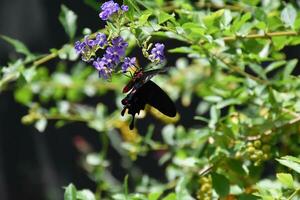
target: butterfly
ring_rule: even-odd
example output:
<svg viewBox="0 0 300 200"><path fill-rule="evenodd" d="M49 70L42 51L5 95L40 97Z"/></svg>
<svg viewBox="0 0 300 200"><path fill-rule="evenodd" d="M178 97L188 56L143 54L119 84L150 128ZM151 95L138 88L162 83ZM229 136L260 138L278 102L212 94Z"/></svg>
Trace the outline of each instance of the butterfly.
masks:
<svg viewBox="0 0 300 200"><path fill-rule="evenodd" d="M135 72L132 78L128 83L123 89L123 93L128 93L127 95L121 102L123 105L123 109L121 112L122 117L128 109L128 114L132 115L132 120L129 126L131 130L135 127L134 126L135 115L140 113L140 111L145 109L146 104L152 106L158 110L165 115L171 117L175 117L177 112L175 105L169 96L156 84L152 81L150 79L156 75L165 72L168 68L164 68L160 69L156 69L147 71L143 71L143 68Z"/></svg>

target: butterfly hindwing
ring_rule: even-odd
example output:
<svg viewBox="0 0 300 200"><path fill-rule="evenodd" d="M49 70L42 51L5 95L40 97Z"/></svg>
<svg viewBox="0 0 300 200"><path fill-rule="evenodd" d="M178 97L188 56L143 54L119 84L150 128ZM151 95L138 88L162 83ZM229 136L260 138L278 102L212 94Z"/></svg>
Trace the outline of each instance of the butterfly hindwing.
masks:
<svg viewBox="0 0 300 200"><path fill-rule="evenodd" d="M170 98L160 87L150 80L144 84L137 92L141 98L144 98L146 103L152 106L158 110L165 115L169 116L170 117L175 117L176 115L176 108L173 102Z"/></svg>

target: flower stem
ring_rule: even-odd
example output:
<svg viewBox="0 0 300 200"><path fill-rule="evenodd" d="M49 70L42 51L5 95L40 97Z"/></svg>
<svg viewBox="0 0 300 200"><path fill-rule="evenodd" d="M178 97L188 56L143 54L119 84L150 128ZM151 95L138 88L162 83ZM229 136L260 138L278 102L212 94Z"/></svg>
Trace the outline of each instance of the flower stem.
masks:
<svg viewBox="0 0 300 200"><path fill-rule="evenodd" d="M58 55L58 53L59 51L55 52L54 52L45 56L46 57L43 57L37 60L33 63L34 66L38 66L51 60L57 57Z"/></svg>
<svg viewBox="0 0 300 200"><path fill-rule="evenodd" d="M300 189L298 189L294 191L287 200L291 200L299 193Z"/></svg>

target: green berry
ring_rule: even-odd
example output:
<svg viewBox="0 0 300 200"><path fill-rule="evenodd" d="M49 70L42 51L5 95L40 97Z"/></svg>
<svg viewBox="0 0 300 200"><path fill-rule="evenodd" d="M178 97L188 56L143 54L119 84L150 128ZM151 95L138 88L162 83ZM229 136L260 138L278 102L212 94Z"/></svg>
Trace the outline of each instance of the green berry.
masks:
<svg viewBox="0 0 300 200"><path fill-rule="evenodd" d="M251 154L255 152L255 148L252 146L253 147L248 147L247 150L247 152Z"/></svg>
<svg viewBox="0 0 300 200"><path fill-rule="evenodd" d="M253 143L252 142L248 142L247 145L247 147L252 147L253 145Z"/></svg>
<svg viewBox="0 0 300 200"><path fill-rule="evenodd" d="M269 158L269 154L265 154L267 153L263 154L262 159L264 160L268 160Z"/></svg>
<svg viewBox="0 0 300 200"><path fill-rule="evenodd" d="M250 159L254 161L256 161L258 158L256 154L252 154L251 156L250 154Z"/></svg>
<svg viewBox="0 0 300 200"><path fill-rule="evenodd" d="M262 138L261 140L265 143L267 143L271 141L271 139L272 139L270 134L264 134L263 133Z"/></svg>
<svg viewBox="0 0 300 200"><path fill-rule="evenodd" d="M201 188L201 192L209 192L207 191L211 190L211 185L207 183L206 183L202 185Z"/></svg>
<svg viewBox="0 0 300 200"><path fill-rule="evenodd" d="M256 140L254 143L254 145L256 148L260 148L261 144L261 141L260 140Z"/></svg>
<svg viewBox="0 0 300 200"><path fill-rule="evenodd" d="M271 148L271 146L269 145L263 145L262 148L263 152L270 152Z"/></svg>
<svg viewBox="0 0 300 200"><path fill-rule="evenodd" d="M263 155L263 151L259 150L255 152L258 157L261 158Z"/></svg>

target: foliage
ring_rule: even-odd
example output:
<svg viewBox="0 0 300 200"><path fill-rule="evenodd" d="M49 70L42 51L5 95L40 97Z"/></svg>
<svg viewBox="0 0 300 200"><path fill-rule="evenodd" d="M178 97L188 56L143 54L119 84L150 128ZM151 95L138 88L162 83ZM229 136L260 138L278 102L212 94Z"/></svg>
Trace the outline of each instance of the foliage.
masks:
<svg viewBox="0 0 300 200"><path fill-rule="evenodd" d="M300 18L299 2L289 3L280 0L268 1L233 1L221 0L217 1L157 0L123 0L129 9L121 18L123 22L117 26L112 19L108 20L106 26L99 31L109 35L120 34L129 44L125 55L132 55L137 52L146 52L153 42L161 41L165 43L168 51L166 58L176 58L176 62L170 69L167 75L160 75L153 78L183 110L196 111L188 113L192 117L183 114L174 119L165 117L151 107L146 110L165 126L161 129L150 124L148 130L138 129L129 132L127 121L120 117L122 90L128 79L120 74L114 74L110 82L100 79L92 66L79 60L73 46L76 29L76 14L63 5L59 19L70 38L71 43L67 43L59 49L51 49L48 55L38 55L33 53L22 43L6 36L1 37L14 46L20 57L2 67L0 75L0 92L13 89L16 101L28 108L28 114L21 119L24 124L34 124L39 131L44 131L49 120L54 120L58 128L69 122L82 122L99 132L103 148L102 152L83 152L84 166L97 185L97 191L79 190L71 184L65 188L65 199L93 199L140 200L147 199L154 200L197 199L201 200L216 199L239 199L243 200L266 199L299 199L300 150L299 146L300 110L300 78L295 73L297 59L288 60L284 48L299 44ZM155 151L159 156L157 162L165 172L164 178L159 180L142 173L135 161L139 157L146 156ZM115 179L109 169L111 158L107 156L108 145L114 147L126 164L121 167L129 174L125 181ZM47 62L58 57L55 70L50 70ZM182 118L194 118L191 127L184 126ZM108 106L104 99L110 92L115 97ZM86 103L91 97L100 100L96 106ZM153 134L162 136L162 140L154 139ZM276 172L268 172L270 165ZM90 5L96 5L91 1L86 1Z"/></svg>

